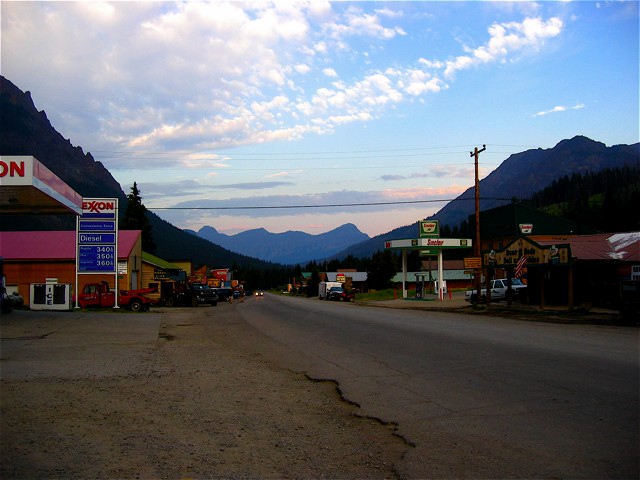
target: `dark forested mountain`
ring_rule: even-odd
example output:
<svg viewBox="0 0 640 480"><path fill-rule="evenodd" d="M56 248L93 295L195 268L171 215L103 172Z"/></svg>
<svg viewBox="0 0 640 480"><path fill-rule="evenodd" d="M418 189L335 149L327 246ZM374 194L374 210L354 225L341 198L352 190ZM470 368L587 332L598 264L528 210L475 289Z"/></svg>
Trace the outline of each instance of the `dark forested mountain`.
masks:
<svg viewBox="0 0 640 480"><path fill-rule="evenodd" d="M514 201L525 201L531 198L533 194L543 189L562 177L574 175L587 175L610 169L640 166L640 144L607 146L582 136L577 136L572 139L559 142L556 146L550 149L535 149L512 155L487 177L480 181L480 209L485 210ZM471 187L429 218L438 219L442 225L457 227L475 212L475 187ZM369 257L375 252L383 248L385 240L418 237L418 223L398 228L346 249L335 256L341 258L351 255L355 257ZM619 191L615 196L612 191L609 200L615 202L633 201L630 192L626 197ZM610 180L608 187L614 189L614 180ZM636 203L631 203L627 205L637 210ZM591 226L592 222L578 222ZM616 208L614 203L606 208ZM611 228L620 224L610 224Z"/></svg>
<svg viewBox="0 0 640 480"><path fill-rule="evenodd" d="M632 145L617 145L608 147L604 144L582 136L577 136L571 139L560 141L555 147L548 149L534 149L512 155L490 174L480 182L481 211L509 203L514 199L519 201L528 199L536 192L540 191L559 178L577 173L597 172L604 169L639 165L640 143ZM474 187L469 187L464 193L441 209L433 218L439 219L442 224L453 226L458 225L474 212L474 205L475 192Z"/></svg>
<svg viewBox="0 0 640 480"><path fill-rule="evenodd" d="M605 169L599 172L577 173L554 180L549 186L533 195L527 204L533 207L603 232L640 231L640 165Z"/></svg>
<svg viewBox="0 0 640 480"><path fill-rule="evenodd" d="M74 147L68 139L64 139L51 125L45 113L37 111L29 92L24 93L6 78L0 76L0 155L26 155L35 157L82 196L93 197L118 198L121 209L120 219L123 215L127 197L122 188L103 165L79 147ZM275 265L229 251L177 228L148 211L149 220L153 228L153 236L157 245L156 254L166 260L191 258L197 266L205 264L214 267L225 267L249 265L253 268L271 268ZM3 231L50 230L75 230L75 219L74 215L54 216L23 216L3 215L0 227Z"/></svg>
<svg viewBox="0 0 640 480"><path fill-rule="evenodd" d="M61 178L77 192L86 196L118 198L121 204L126 201L126 197L120 186L102 164L94 160L90 153L85 154L81 147L74 147L68 139L64 139L51 125L44 111L37 112L29 92L24 93L8 80L0 75L0 154L34 156L43 164ZM0 227L4 230L26 230L75 229L75 216L69 215L56 217L28 215L30 216L4 216Z"/></svg>
<svg viewBox="0 0 640 480"><path fill-rule="evenodd" d="M262 228L250 230L233 235L228 235L220 233L212 227L203 227L195 234L229 250L253 257L282 264L294 264L305 263L311 260L321 260L332 256L338 252L354 244L359 243L370 238L352 224L345 224L331 231L317 235L313 235L298 231L289 231L282 233L272 233Z"/></svg>

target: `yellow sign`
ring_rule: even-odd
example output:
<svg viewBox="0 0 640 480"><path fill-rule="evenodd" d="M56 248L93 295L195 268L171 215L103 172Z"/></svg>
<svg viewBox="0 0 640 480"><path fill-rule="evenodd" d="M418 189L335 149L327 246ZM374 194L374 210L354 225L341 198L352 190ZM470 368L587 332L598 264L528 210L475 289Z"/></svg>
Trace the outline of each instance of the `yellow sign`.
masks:
<svg viewBox="0 0 640 480"><path fill-rule="evenodd" d="M478 270L482 269L482 257L465 257L463 261L464 263L464 269L467 270Z"/></svg>
<svg viewBox="0 0 640 480"><path fill-rule="evenodd" d="M484 264L489 266L500 267L516 265L521 257L526 257L526 262L527 266L536 265L569 265L571 261L570 245L566 244L561 244L545 246L539 244L527 238L522 238L518 238L501 251L492 251L484 253Z"/></svg>

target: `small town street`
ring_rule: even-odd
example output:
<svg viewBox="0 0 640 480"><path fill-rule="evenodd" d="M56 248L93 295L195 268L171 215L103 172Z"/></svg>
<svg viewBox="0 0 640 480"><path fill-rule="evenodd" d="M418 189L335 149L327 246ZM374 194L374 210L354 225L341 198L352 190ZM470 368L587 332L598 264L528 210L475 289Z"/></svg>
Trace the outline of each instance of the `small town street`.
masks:
<svg viewBox="0 0 640 480"><path fill-rule="evenodd" d="M125 478L319 478L630 478L638 475L638 334L636 326L565 324L502 317L461 313L454 299L444 313L435 302L390 301L382 307L269 294L239 302L194 308L158 308L150 313L101 311L47 312L16 311L1 318L2 417L1 478L58 478L62 477Z"/></svg>

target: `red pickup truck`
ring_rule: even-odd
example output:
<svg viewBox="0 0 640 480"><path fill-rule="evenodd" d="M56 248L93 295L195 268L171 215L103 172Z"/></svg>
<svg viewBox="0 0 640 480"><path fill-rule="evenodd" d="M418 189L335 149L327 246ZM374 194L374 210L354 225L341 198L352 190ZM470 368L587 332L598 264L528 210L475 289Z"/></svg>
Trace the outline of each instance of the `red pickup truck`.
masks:
<svg viewBox="0 0 640 480"><path fill-rule="evenodd" d="M108 282L104 281L99 283L93 283L85 284L81 292L78 297L78 303L81 308L100 307L115 307L115 291L110 289ZM121 290L118 299L118 306L125 307L135 312L146 311L156 301L145 296L147 294L156 292L158 290L149 288L150 289L126 290Z"/></svg>

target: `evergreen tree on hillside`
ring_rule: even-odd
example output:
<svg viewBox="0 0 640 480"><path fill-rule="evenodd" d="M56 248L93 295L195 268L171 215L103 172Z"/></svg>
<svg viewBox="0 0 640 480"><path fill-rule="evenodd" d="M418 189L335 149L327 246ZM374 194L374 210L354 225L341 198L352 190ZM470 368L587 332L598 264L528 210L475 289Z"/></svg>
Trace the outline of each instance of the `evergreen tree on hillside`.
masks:
<svg viewBox="0 0 640 480"><path fill-rule="evenodd" d="M570 176L565 176L552 182L549 186L532 196L530 203L534 208L541 208L548 212L590 227L602 232L616 232L635 231L640 228L640 214L637 207L640 194L640 167L626 166L621 168L605 169L599 172L575 173Z"/></svg>
<svg viewBox="0 0 640 480"><path fill-rule="evenodd" d="M121 222L121 228L128 230L142 230L142 250L149 253L155 253L157 247L153 238L152 227L146 215L147 211L146 207L143 205L141 195L135 181L127 198L127 205L124 216Z"/></svg>
<svg viewBox="0 0 640 480"><path fill-rule="evenodd" d="M373 256L368 274L367 282L370 288L379 289L383 289L388 288L391 284L391 280L399 269L397 259L390 250L385 250L383 251L379 251L375 254Z"/></svg>

